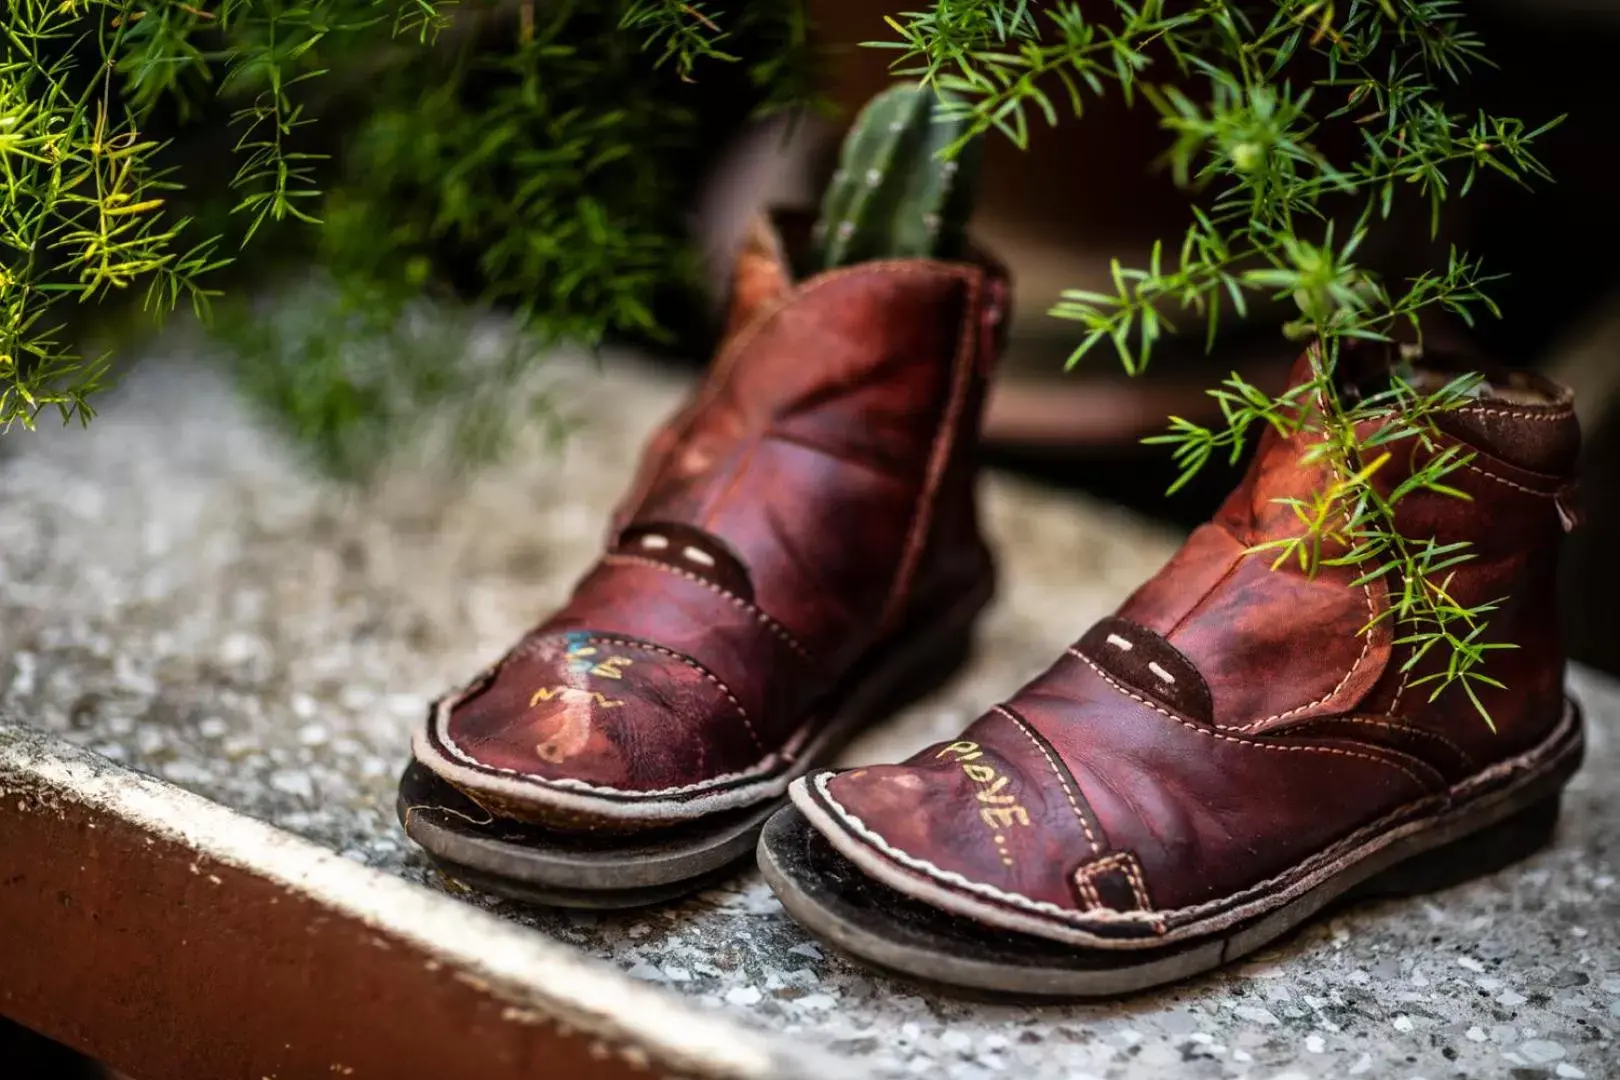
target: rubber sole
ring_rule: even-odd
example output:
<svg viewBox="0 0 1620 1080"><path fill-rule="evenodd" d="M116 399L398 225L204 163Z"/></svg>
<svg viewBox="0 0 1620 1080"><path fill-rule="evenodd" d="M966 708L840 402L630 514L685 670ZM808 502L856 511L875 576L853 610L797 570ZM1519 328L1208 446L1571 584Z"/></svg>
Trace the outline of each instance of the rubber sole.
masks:
<svg viewBox="0 0 1620 1080"><path fill-rule="evenodd" d="M761 828L780 803L775 801L699 820L690 827L595 839L586 834L570 834L495 816L416 761L407 766L401 779L395 810L408 836L423 847L444 874L484 891L529 904L607 909L643 906L673 899L727 875L734 864L754 849Z"/></svg>
<svg viewBox="0 0 1620 1080"><path fill-rule="evenodd" d="M614 834L569 833L496 816L420 763L412 761L401 778L395 809L405 831L448 877L522 903L600 909L636 907L669 901L718 881L754 852L765 822L786 802L783 796L671 826ZM857 669L838 698L833 717L784 778L791 779L827 761L863 727L938 689L964 665L971 651L971 626L989 596L969 596L952 616L896 637L900 642Z"/></svg>
<svg viewBox="0 0 1620 1080"><path fill-rule="evenodd" d="M1115 997L1178 981L1215 969L1277 939L1329 906L1377 897L1404 896L1446 887L1502 868L1535 852L1550 840L1557 825L1560 790L1580 763L1579 715L1574 739L1539 772L1444 813L1386 843L1368 842L1366 855L1349 860L1343 870L1288 902L1245 921L1163 947L1123 949L1083 948L1035 935L995 929L973 919L944 912L874 880L838 850L796 807L785 808L772 817L761 835L757 856L761 870L790 916L821 939L862 962L899 975L954 990L1049 999Z"/></svg>

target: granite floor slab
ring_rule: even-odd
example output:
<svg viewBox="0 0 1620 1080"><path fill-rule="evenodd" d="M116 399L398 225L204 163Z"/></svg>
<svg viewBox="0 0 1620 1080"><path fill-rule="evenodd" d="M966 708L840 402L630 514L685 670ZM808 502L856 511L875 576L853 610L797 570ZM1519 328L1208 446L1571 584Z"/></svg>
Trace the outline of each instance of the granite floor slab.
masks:
<svg viewBox="0 0 1620 1080"><path fill-rule="evenodd" d="M405 841L391 813L394 781L425 700L495 656L565 592L600 544L606 512L625 481L643 436L680 394L681 381L622 356L594 364L563 356L545 374L582 425L560 456L534 446L490 472L457 479L425 465L430 446L391 467L365 492L321 481L250 417L216 371L174 358L142 365L88 428L8 436L0 452L0 712L323 845L355 861L434 889L452 890ZM1425 899L1359 908L1316 925L1232 971L1119 1003L1043 1008L964 1002L864 972L805 937L752 872L671 908L605 915L519 910L478 894L463 898L747 1026L809 1040L885 1076L1064 1078L1103 1077L1598 1077L1620 1073L1620 862L1617 858L1620 692L1612 682L1577 672L1591 727L1591 755L1570 791L1557 844L1516 869ZM850 760L888 759L950 733L1033 673L1165 560L1178 537L1106 506L991 475L987 508L1003 559L1004 586L971 669L952 686L851 747Z"/></svg>

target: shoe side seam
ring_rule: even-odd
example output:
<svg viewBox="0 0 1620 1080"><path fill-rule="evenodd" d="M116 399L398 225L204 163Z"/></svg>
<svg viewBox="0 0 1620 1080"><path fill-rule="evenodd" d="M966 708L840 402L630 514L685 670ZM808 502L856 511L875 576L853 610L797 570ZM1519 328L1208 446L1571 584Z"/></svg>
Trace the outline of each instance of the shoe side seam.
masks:
<svg viewBox="0 0 1620 1080"><path fill-rule="evenodd" d="M1013 723L1031 742L1050 766L1076 817L1081 825L1094 857L1101 854L1101 847L1060 765L1022 718L1006 706L998 704L993 708Z"/></svg>
<svg viewBox="0 0 1620 1080"><path fill-rule="evenodd" d="M1311 753L1344 756L1380 764L1399 771L1414 783L1421 792L1430 790L1429 786L1403 765L1385 758L1334 747L1290 745L1286 746L1250 739L1239 738L1223 732L1209 730L1181 717L1138 695L1118 683L1084 653L1071 646L1066 652L1083 662L1110 686L1123 695L1201 735L1240 745L1271 752Z"/></svg>
<svg viewBox="0 0 1620 1080"><path fill-rule="evenodd" d="M1469 461L1465 461L1461 463L1466 470L1485 477L1497 483L1530 495L1547 499L1557 499L1559 491L1541 491L1515 482L1484 468L1478 466Z"/></svg>
<svg viewBox="0 0 1620 1080"><path fill-rule="evenodd" d="M637 790L619 789L570 778L550 778L475 761L466 757L446 739L446 744L465 765L479 771L508 775L546 787L564 791L611 796L632 803L639 800L687 795L766 774L779 763L774 754L745 769L721 775L691 784L661 789Z"/></svg>
<svg viewBox="0 0 1620 1080"><path fill-rule="evenodd" d="M1365 661L1371 649L1374 624L1370 623L1360 635L1363 639L1363 649L1340 680L1328 693L1317 699L1252 722L1237 729L1245 733L1250 733L1266 724L1293 716L1327 702L1341 692ZM1376 622L1377 616L1376 603L1370 582L1362 587L1366 597L1370 618Z"/></svg>
<svg viewBox="0 0 1620 1080"><path fill-rule="evenodd" d="M788 630L758 606L718 584L693 573L657 560L641 556L618 553L608 553L602 560L609 563L620 562L641 565L670 573L700 585L725 599L741 610L751 615L800 657L813 664L815 659L808 649Z"/></svg>
<svg viewBox="0 0 1620 1080"><path fill-rule="evenodd" d="M1227 564L1219 577L1208 586L1160 635L1174 648L1173 638L1187 623L1234 574L1243 563L1244 551L1249 545L1242 539L1225 523L1218 519L1205 523L1208 527L1224 535L1238 545L1239 550L1228 558ZM1171 559L1179 558L1181 553L1177 552ZM1152 630L1151 626L1142 628ZM1213 705L1213 694L1210 699Z"/></svg>
<svg viewBox="0 0 1620 1080"><path fill-rule="evenodd" d="M1414 665L1409 657L1407 662L1402 665L1401 677L1389 706L1385 711L1385 715L1392 717L1398 716L1397 710L1406 691L1413 673Z"/></svg>
<svg viewBox="0 0 1620 1080"><path fill-rule="evenodd" d="M950 455L956 440L956 431L970 388L974 347L977 340L978 308L984 275L980 272L965 277L966 293L956 352L953 359L949 399L931 450L923 488L914 507L899 565L877 625L880 637L894 624L904 609L911 583L926 542L940 485L948 468Z"/></svg>
<svg viewBox="0 0 1620 1080"><path fill-rule="evenodd" d="M1506 407L1462 406L1450 411L1455 414L1494 416L1536 422L1565 422L1574 416L1574 409L1566 407L1550 411L1532 406L1527 406L1516 408Z"/></svg>
<svg viewBox="0 0 1620 1080"><path fill-rule="evenodd" d="M1460 745L1443 734L1407 723L1397 723L1387 719L1356 716L1322 717L1323 722L1341 722L1366 725L1426 737L1440 743L1457 754L1467 768L1472 769L1476 767L1472 757Z"/></svg>

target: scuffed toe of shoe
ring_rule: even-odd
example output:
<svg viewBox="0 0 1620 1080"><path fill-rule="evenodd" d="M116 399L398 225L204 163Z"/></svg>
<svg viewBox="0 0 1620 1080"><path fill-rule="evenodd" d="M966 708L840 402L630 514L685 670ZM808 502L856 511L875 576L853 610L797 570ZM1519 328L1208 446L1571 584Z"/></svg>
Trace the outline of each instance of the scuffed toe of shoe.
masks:
<svg viewBox="0 0 1620 1080"><path fill-rule="evenodd" d="M902 764L814 774L794 784L793 802L838 850L879 881L915 899L1008 929L1028 929L1029 919L1058 920L1080 927L1151 908L1139 867L1129 853L1112 851L1078 785L1039 734L1013 713L999 708L976 723L957 741L934 745Z"/></svg>
<svg viewBox="0 0 1620 1080"><path fill-rule="evenodd" d="M776 761L762 749L738 700L718 678L688 657L650 642L575 631L531 638L476 682L436 704L426 729L416 738L416 756L429 768L501 816L561 825L652 824L677 821L711 811L739 786L769 773Z"/></svg>

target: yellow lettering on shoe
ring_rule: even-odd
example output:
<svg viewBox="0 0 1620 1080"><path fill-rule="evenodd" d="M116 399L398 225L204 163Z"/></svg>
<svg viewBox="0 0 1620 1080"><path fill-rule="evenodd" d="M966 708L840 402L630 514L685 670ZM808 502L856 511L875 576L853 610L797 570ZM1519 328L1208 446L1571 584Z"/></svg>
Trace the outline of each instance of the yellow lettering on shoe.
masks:
<svg viewBox="0 0 1620 1080"><path fill-rule="evenodd" d="M1026 827L1031 823L1027 811L1019 804L1009 806L987 807L980 810L981 819L992 829L1010 826L1015 823Z"/></svg>
<svg viewBox="0 0 1620 1080"><path fill-rule="evenodd" d="M632 665L633 661L626 657L614 655L590 668L590 673L603 677L620 680L623 676L622 669Z"/></svg>
<svg viewBox="0 0 1620 1080"><path fill-rule="evenodd" d="M594 659L599 653L598 648L575 641L566 646L567 667L569 671L578 674L588 674L618 680L623 678L623 669L632 665L634 660L621 655L612 655L598 661Z"/></svg>
<svg viewBox="0 0 1620 1080"><path fill-rule="evenodd" d="M1011 778L1001 774L990 763L978 761L985 755L979 744L965 740L948 744L936 752L935 758L951 758L959 764L967 778L979 788L975 793L976 800L983 805L978 812L982 822L990 830L1001 864L1010 867L1015 865L1007 837L1002 830L1015 826L1031 826L1030 816L1015 794L1005 791L1011 783Z"/></svg>
<svg viewBox="0 0 1620 1080"><path fill-rule="evenodd" d="M582 696L605 709L620 707L625 703L621 700L609 699L600 693L570 686L543 687L535 691L529 702L530 709L541 703L550 701L561 696Z"/></svg>
<svg viewBox="0 0 1620 1080"><path fill-rule="evenodd" d="M1012 804L1017 802L1016 798L1010 795L1002 795L997 793L1009 783L1007 776L999 776L984 790L978 792L976 796L980 802L998 804Z"/></svg>
<svg viewBox="0 0 1620 1080"><path fill-rule="evenodd" d="M621 655L611 655L599 661L592 659L598 655L599 650L593 646L576 643L568 645L566 652L568 660L567 666L570 671L580 674L589 674L618 680L623 678L623 669L632 665L633 661L629 658Z"/></svg>

